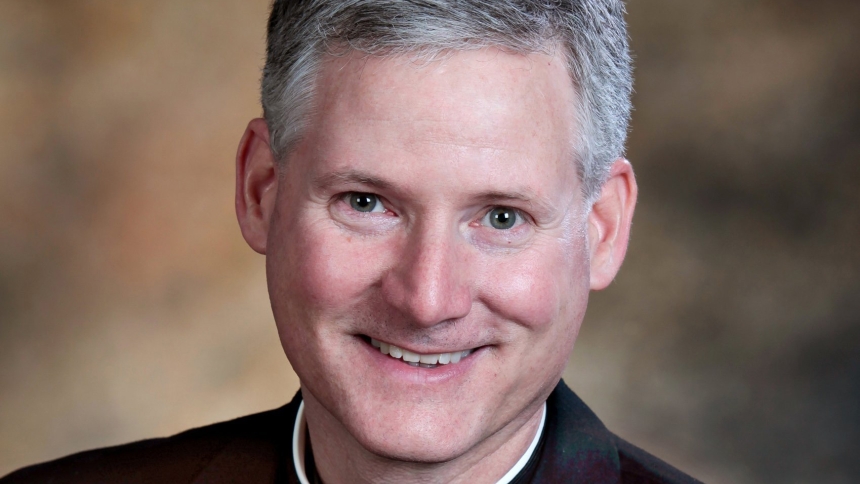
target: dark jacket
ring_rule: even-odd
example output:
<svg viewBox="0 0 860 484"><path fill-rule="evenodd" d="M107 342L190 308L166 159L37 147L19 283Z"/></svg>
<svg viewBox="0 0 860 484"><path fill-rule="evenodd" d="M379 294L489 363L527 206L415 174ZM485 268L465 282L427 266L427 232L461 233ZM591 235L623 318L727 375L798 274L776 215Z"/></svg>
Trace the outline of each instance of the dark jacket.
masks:
<svg viewBox="0 0 860 484"><path fill-rule="evenodd" d="M147 440L115 447L87 451L19 470L1 479L0 484L37 483L299 483L292 461L291 441L294 423L301 397L299 392L289 404L277 409L187 431L171 437ZM609 432L595 415L563 382L559 382L547 401L547 414L544 432L533 456L514 482L519 483L693 483L700 482Z"/></svg>

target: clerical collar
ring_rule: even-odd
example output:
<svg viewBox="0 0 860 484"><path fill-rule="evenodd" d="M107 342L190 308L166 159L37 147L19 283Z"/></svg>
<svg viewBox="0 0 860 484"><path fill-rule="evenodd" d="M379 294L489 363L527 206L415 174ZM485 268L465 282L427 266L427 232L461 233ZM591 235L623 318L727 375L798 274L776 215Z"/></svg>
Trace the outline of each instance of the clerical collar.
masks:
<svg viewBox="0 0 860 484"><path fill-rule="evenodd" d="M300 484L310 484L305 466L305 458L307 442L307 424L304 415L304 402L302 401L299 406L294 425L292 444L292 451L293 461ZM546 417L546 402L544 402L542 409L542 414L540 424L535 436L527 450L516 463L496 484L509 484L526 465L534 452L539 442L544 428Z"/></svg>

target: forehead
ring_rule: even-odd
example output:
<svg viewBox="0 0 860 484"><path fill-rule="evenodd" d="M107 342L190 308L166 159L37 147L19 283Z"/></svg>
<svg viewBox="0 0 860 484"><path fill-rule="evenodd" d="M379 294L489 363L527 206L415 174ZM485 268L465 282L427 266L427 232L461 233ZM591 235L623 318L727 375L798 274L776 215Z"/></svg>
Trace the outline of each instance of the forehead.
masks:
<svg viewBox="0 0 860 484"><path fill-rule="evenodd" d="M390 177L419 163L426 175L464 175L463 170L483 172L492 181L493 175L525 170L558 180L561 174L570 189L569 170L573 169L574 109L575 92L562 57L543 54L520 55L490 48L472 51L458 51L432 61L418 61L406 56L382 58L354 53L344 57L329 57L323 65L316 88L316 110L307 131L318 162L311 169L330 169L334 165L357 165L372 170L384 167ZM467 185L469 176L459 176ZM487 179L473 178L477 184Z"/></svg>

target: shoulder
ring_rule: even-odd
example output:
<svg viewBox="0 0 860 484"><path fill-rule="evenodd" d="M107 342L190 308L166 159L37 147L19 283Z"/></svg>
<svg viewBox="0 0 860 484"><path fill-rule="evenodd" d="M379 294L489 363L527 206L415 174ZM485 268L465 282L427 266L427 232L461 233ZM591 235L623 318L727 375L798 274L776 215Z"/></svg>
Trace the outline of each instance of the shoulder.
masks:
<svg viewBox="0 0 860 484"><path fill-rule="evenodd" d="M142 483L147 482L192 482L211 472L223 475L240 469L245 473L257 473L274 476L284 447L290 444L295 411L292 403L281 408L186 431L170 437L146 440L118 446L87 451L21 469L0 479L1 484L36 483L86 483L109 482Z"/></svg>
<svg viewBox="0 0 860 484"><path fill-rule="evenodd" d="M701 482L693 478L662 460L617 436L613 435L618 452L621 469L621 482L633 484L701 484Z"/></svg>
<svg viewBox="0 0 860 484"><path fill-rule="evenodd" d="M665 462L613 434L604 425L579 397L561 381L547 400L547 430L540 468L535 476L540 476L537 482L562 482L646 484L692 484L700 482Z"/></svg>

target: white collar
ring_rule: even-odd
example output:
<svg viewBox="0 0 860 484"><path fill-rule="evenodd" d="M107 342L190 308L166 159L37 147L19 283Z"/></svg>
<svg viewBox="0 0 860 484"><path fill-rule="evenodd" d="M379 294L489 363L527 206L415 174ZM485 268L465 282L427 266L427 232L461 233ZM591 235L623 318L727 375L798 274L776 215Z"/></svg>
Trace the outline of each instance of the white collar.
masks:
<svg viewBox="0 0 860 484"><path fill-rule="evenodd" d="M292 449L293 461L300 484L310 484L306 474L305 463L305 456L307 433L307 424L304 415L304 402L302 401L299 407L293 429ZM542 409L542 414L539 427L529 447L516 463L503 477L498 480L496 484L507 484L525 467L535 450L542 434L544 428L546 416L546 403L544 402Z"/></svg>

